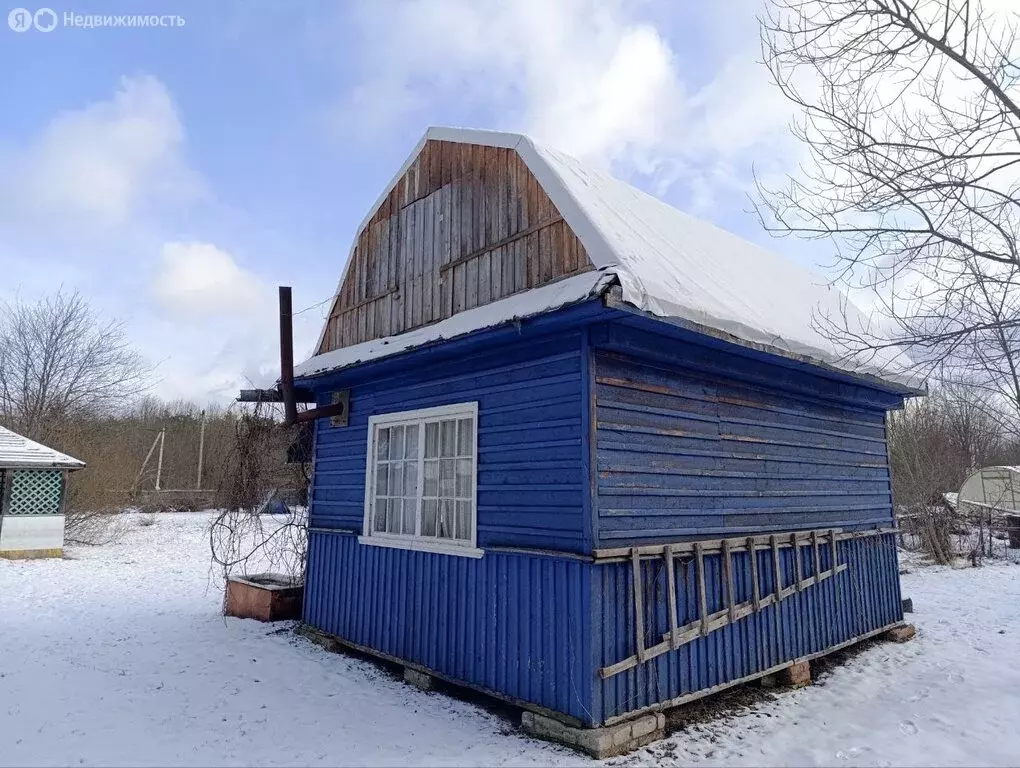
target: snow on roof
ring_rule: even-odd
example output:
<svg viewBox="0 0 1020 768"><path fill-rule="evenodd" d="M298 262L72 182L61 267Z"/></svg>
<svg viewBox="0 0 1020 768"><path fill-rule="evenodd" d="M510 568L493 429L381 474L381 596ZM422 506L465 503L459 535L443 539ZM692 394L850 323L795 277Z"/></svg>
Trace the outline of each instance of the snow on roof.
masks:
<svg viewBox="0 0 1020 768"><path fill-rule="evenodd" d="M84 462L28 439L4 427L0 427L0 468L53 468L80 469L85 467Z"/></svg>
<svg viewBox="0 0 1020 768"><path fill-rule="evenodd" d="M362 230L429 139L515 149L584 246L594 266L620 279L623 301L647 313L664 318L675 318L770 352L877 379L899 390L920 390L921 384L908 370L910 362L904 354L884 349L864 359L849 359L815 327L815 317L842 318L844 313L857 330L868 328L868 321L840 292L811 271L713 225L690 216L652 196L560 152L541 146L523 134L436 127L429 129L363 221ZM475 320L486 323L506 320L497 312L476 313ZM515 311L538 314L527 307L527 297L514 304ZM395 351L409 348L402 338L416 331L393 338ZM321 363L313 357L300 368L321 370ZM351 262L349 257L340 286ZM535 307L543 301L535 296ZM534 296L534 290L520 296Z"/></svg>
<svg viewBox="0 0 1020 768"><path fill-rule="evenodd" d="M615 278L598 270L574 276L528 291L515 294L495 302L457 313L442 321L394 336L365 342L314 356L295 367L295 376L306 377L385 357L432 343L462 336L479 329L493 327L547 312L599 295Z"/></svg>

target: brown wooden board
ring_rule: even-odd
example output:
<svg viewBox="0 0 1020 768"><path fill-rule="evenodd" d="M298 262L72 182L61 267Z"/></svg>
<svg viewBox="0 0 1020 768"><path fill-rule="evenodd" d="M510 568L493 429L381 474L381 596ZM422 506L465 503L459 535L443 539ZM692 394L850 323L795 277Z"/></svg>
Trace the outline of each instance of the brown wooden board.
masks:
<svg viewBox="0 0 1020 768"><path fill-rule="evenodd" d="M429 140L357 236L350 267L331 309L319 353L401 333L448 318L452 314L552 282L565 276L593 269L585 249L514 150Z"/></svg>

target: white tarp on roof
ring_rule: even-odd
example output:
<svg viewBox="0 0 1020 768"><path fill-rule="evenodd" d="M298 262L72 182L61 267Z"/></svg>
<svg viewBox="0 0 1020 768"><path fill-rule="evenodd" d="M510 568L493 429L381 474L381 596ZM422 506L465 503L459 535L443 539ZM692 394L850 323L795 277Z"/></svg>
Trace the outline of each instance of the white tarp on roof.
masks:
<svg viewBox="0 0 1020 768"><path fill-rule="evenodd" d="M0 427L0 469L7 468L55 468L80 469L86 467L83 462L26 438L4 427Z"/></svg>
<svg viewBox="0 0 1020 768"><path fill-rule="evenodd" d="M898 386L919 387L920 383L906 371L909 361L901 354L883 350L865 360L846 359L832 341L815 328L818 317L842 318L844 311L856 330L867 328L867 319L840 292L811 271L706 222L700 221L633 187L560 152L542 147L521 134L431 127L365 219L366 223L429 139L515 149L584 246L594 265L619 279L624 301L661 318L677 318L785 356L796 357L854 374L877 377ZM477 330L508 319L494 310L501 301L473 318L485 324L466 330ZM519 297L534 296L535 311L528 310L526 297L514 304L514 311L526 315L546 311L534 290ZM414 331L393 338L393 351L408 349L403 337L418 333ZM299 368L303 371L327 369L315 357Z"/></svg>
<svg viewBox="0 0 1020 768"><path fill-rule="evenodd" d="M599 295L613 280L613 276L597 271L581 274L528 291L512 295L499 301L457 313L442 321L391 337L361 343L315 356L295 367L295 376L309 376L385 357L429 344L462 336L479 329L493 327L547 312Z"/></svg>

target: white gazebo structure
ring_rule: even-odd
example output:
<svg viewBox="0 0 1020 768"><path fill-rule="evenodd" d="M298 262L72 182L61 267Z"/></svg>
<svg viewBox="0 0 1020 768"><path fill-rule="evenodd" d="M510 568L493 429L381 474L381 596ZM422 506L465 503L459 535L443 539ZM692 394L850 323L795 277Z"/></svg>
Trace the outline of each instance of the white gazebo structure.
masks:
<svg viewBox="0 0 1020 768"><path fill-rule="evenodd" d="M84 462L28 439L8 429L0 427L0 558L60 557L62 553L64 538L64 504L67 472L85 468Z"/></svg>

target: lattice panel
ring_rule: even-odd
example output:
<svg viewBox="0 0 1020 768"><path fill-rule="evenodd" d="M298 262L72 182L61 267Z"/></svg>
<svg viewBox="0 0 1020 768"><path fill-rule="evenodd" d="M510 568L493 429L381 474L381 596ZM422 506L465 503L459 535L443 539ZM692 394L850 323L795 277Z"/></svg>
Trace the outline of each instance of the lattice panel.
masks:
<svg viewBox="0 0 1020 768"><path fill-rule="evenodd" d="M7 514L37 515L58 514L61 506L62 474L60 470L16 470L11 478L10 498Z"/></svg>

